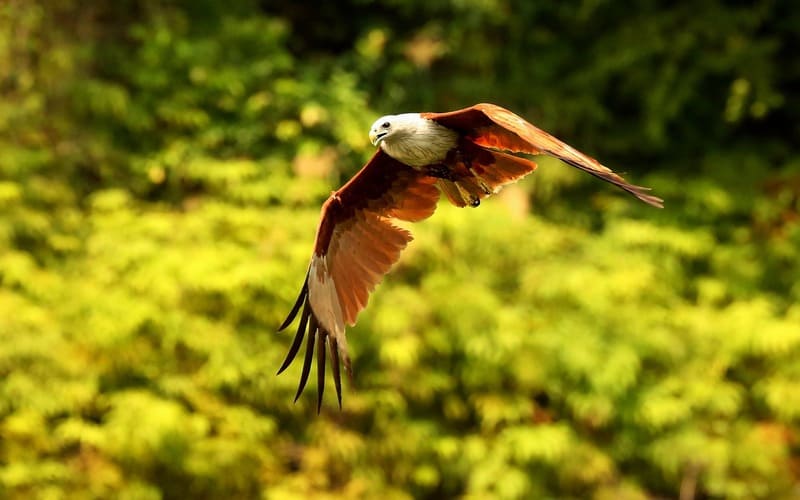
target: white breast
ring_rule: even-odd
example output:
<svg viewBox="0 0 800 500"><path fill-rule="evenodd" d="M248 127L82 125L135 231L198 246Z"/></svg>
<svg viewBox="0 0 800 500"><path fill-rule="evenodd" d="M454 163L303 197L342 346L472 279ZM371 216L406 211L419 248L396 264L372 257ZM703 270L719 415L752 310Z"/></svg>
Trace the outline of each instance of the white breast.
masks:
<svg viewBox="0 0 800 500"><path fill-rule="evenodd" d="M395 116L393 122L395 129L391 135L381 142L380 146L387 154L400 161L413 167L418 167L438 163L444 160L448 152L457 145L458 136L456 132L433 121L423 118L417 113L409 113Z"/></svg>

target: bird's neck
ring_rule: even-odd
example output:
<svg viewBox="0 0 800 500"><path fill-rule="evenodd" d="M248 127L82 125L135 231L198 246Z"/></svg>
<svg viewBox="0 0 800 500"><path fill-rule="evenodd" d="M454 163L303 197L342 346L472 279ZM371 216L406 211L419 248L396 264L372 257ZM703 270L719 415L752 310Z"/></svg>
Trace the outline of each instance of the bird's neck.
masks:
<svg viewBox="0 0 800 500"><path fill-rule="evenodd" d="M381 148L389 155L401 162L414 167L420 167L441 162L445 159L447 153L457 145L458 135L455 131L439 124L431 120L420 117L419 114L409 115L404 122L404 129L402 133L381 142Z"/></svg>

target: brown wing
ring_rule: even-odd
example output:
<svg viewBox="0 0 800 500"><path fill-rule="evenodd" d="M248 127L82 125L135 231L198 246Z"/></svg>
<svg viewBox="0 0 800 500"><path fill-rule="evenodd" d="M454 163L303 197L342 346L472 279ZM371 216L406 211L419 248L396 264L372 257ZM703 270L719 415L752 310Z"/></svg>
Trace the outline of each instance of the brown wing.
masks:
<svg viewBox="0 0 800 500"><path fill-rule="evenodd" d="M295 400L300 396L306 384L317 342L318 378L318 412L320 408L324 388L325 346L329 342L332 366L338 401L341 408L340 356L349 374L350 367L345 336L345 325L353 325L359 312L366 306L369 294L398 259L401 252L413 238L408 231L394 225L392 219L414 222L427 218L434 212L439 196L436 180L392 158L379 149L369 162L343 187L331 195L323 205L312 258L303 288L293 308L279 330L285 329L303 308L296 336L279 373L285 370L296 356L307 330L309 335L304 363Z"/></svg>
<svg viewBox="0 0 800 500"><path fill-rule="evenodd" d="M514 152L551 155L571 165L612 184L616 185L646 203L659 208L663 207L663 200L646 192L651 189L628 183L625 179L600 163L533 125L510 111L494 104L481 103L468 108L446 113L423 113L422 116L458 131L478 145Z"/></svg>

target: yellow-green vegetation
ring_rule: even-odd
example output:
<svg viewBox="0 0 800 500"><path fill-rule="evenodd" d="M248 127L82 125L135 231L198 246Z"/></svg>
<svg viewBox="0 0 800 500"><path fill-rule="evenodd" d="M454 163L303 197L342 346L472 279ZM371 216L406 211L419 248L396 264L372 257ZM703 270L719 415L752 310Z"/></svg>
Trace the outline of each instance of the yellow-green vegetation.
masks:
<svg viewBox="0 0 800 500"><path fill-rule="evenodd" d="M687 2L661 8L652 3L499 0L294 2L7 0L0 2L0 499L425 498L791 498L800 494L800 208L798 9L788 0L751 3ZM312 391L291 404L300 368L275 376L292 336L274 332L296 297L308 262L321 202L371 156L366 127L380 114L417 110L445 111L484 101L503 104L663 196L667 208L658 211L556 161L542 160L540 171L473 210L446 206L414 228L416 238L348 335L356 373L339 412L331 393L318 417Z"/></svg>

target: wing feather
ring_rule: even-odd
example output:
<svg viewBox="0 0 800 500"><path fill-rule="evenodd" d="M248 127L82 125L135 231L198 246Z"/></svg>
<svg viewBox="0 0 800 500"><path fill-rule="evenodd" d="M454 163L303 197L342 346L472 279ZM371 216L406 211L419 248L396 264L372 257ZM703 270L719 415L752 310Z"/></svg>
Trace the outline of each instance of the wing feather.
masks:
<svg viewBox="0 0 800 500"><path fill-rule="evenodd" d="M494 104L481 103L471 107L447 113L423 113L422 116L459 131L478 145L513 152L531 154L546 154L560 159L570 165L621 188L646 203L659 208L663 207L663 200L648 193L649 188L628 183L625 179L590 156L586 155L537 127L510 111Z"/></svg>
<svg viewBox="0 0 800 500"><path fill-rule="evenodd" d="M399 258L401 252L413 238L410 232L393 224L393 220L416 222L429 217L435 210L439 195L435 179L392 158L379 149L369 162L344 186L330 196L323 206L310 266L303 288L290 314L281 326L281 330L291 324L302 306L301 323L289 352L280 370L285 370L295 357L303 340L307 336L307 346L296 398L303 392L310 373L315 343L317 343L317 366L318 412L321 404L324 382L326 343L330 349L332 373L340 407L341 399L340 364L351 375L344 325L353 325L359 312L366 306L370 293Z"/></svg>
<svg viewBox="0 0 800 500"><path fill-rule="evenodd" d="M335 338L330 337L330 353L332 362L331 366L332 366L335 388L337 396L340 411L342 407L341 392L341 380L340 375L339 354L337 342ZM319 405L318 407L318 414L319 412Z"/></svg>

